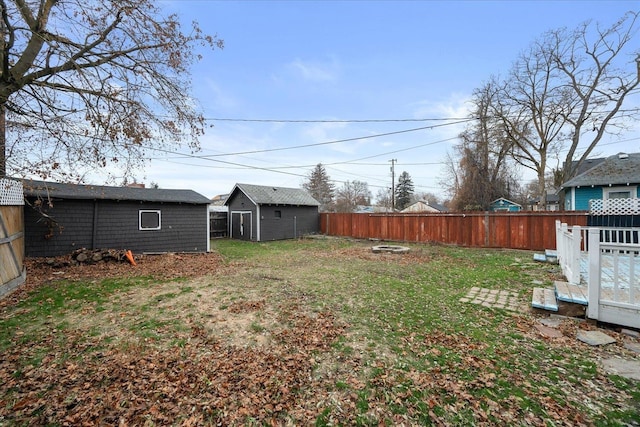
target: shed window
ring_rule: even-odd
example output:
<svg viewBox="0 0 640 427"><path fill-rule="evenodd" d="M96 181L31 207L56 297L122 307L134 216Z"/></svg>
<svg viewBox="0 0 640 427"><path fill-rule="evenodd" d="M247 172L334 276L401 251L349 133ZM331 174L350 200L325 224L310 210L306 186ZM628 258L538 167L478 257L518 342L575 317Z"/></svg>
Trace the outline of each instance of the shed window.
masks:
<svg viewBox="0 0 640 427"><path fill-rule="evenodd" d="M139 230L161 230L161 210L139 210Z"/></svg>
<svg viewBox="0 0 640 427"><path fill-rule="evenodd" d="M274 217L276 218L280 218L282 217L281 210L275 210L274 213Z"/></svg>

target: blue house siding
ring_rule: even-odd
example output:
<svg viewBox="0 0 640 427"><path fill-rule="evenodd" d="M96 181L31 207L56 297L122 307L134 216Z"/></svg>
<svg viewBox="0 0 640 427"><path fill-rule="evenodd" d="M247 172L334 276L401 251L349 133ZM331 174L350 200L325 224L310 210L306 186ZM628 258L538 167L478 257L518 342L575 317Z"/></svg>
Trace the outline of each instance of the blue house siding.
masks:
<svg viewBox="0 0 640 427"><path fill-rule="evenodd" d="M501 198L492 202L489 207L489 211L498 212L517 212L521 210L521 205L515 203L509 200Z"/></svg>
<svg viewBox="0 0 640 427"><path fill-rule="evenodd" d="M578 188L574 188L575 194L575 206L572 210L589 210L589 200L594 199L603 199L603 192L602 187L580 187Z"/></svg>

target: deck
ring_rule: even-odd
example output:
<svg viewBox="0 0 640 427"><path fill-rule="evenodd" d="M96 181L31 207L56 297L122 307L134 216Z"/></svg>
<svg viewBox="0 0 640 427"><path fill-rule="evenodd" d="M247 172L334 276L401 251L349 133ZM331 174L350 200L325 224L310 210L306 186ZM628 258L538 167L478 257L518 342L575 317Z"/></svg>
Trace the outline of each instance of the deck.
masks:
<svg viewBox="0 0 640 427"><path fill-rule="evenodd" d="M601 259L601 299L609 301L623 301L633 304L640 303L640 281L637 280L638 271L634 271L640 260L640 255L632 253L624 256L616 256L609 254L602 254ZM580 263L580 275L581 279L579 287L583 292L585 296L588 295L589 271L589 266L588 253L585 252L581 254ZM578 300L573 301L574 302L584 303Z"/></svg>

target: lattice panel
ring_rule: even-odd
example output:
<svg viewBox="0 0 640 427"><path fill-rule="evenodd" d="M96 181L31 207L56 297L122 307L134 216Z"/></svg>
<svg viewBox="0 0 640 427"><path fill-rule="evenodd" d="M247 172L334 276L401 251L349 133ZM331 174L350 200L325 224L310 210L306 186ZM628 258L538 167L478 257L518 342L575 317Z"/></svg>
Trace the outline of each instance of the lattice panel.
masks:
<svg viewBox="0 0 640 427"><path fill-rule="evenodd" d="M640 215L640 199L634 198L619 198L617 199L593 199L589 201L591 215Z"/></svg>
<svg viewBox="0 0 640 427"><path fill-rule="evenodd" d="M23 189L22 182L8 179L0 179L0 206L19 206L24 205Z"/></svg>

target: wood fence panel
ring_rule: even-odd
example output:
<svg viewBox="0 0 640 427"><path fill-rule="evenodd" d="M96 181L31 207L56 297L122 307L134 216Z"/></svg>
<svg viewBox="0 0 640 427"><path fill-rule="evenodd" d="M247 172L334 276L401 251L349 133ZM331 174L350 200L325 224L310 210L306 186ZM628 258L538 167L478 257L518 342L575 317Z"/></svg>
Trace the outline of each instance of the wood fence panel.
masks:
<svg viewBox="0 0 640 427"><path fill-rule="evenodd" d="M501 213L479 212L470 213L416 214L363 214L325 213L321 214L321 232L328 235L345 236L363 239L371 238L392 241L421 242L438 242L462 246L502 248L533 250L555 249L555 221L560 220L570 225L587 226L587 212L579 212L523 212Z"/></svg>
<svg viewBox="0 0 640 427"><path fill-rule="evenodd" d="M24 282L26 278L24 263L25 245L24 241L23 190L21 182L7 179L0 179L0 297L6 295Z"/></svg>

